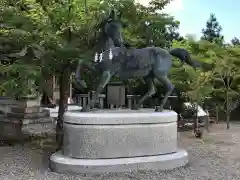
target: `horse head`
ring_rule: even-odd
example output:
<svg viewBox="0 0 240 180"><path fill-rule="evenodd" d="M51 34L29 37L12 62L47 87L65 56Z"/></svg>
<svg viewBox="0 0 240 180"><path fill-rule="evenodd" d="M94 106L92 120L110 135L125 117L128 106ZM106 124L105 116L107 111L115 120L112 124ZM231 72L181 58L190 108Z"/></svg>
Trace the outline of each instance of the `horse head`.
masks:
<svg viewBox="0 0 240 180"><path fill-rule="evenodd" d="M103 20L100 24L99 29L100 27L100 32L101 36L100 37L102 40L104 44L102 44L100 48L103 48L100 50L104 51L109 49L110 48L118 47L122 47L124 43L121 30L126 26L126 25L121 22L120 19L120 15L117 15L115 11L113 10L112 10L109 16ZM105 45L110 41L112 42L112 46L111 44Z"/></svg>

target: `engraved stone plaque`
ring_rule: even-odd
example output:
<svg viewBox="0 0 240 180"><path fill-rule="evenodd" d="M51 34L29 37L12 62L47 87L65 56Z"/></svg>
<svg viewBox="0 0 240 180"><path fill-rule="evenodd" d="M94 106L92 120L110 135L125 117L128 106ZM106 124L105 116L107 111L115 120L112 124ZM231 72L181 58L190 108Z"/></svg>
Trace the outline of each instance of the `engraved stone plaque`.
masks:
<svg viewBox="0 0 240 180"><path fill-rule="evenodd" d="M124 106L125 104L125 97L126 99L125 90L125 85L123 83L119 82L115 83L111 83L107 85L107 104L109 105Z"/></svg>

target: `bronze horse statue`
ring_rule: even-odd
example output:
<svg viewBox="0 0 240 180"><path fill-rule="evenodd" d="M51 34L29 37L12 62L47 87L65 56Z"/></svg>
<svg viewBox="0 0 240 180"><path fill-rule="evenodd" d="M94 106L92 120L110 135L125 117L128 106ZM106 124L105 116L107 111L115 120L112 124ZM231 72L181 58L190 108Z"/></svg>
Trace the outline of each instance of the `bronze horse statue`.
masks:
<svg viewBox="0 0 240 180"><path fill-rule="evenodd" d="M189 53L184 49L178 48L168 51L159 47L149 47L138 49L134 48L128 49L122 44L124 44L121 31L122 23L114 17L112 12L110 16L101 26L101 37L103 41L101 41L103 49L95 54L95 58L93 64L94 68L101 72L101 79L97 88L96 92L93 97L90 103L87 107L83 107L82 111L89 111L95 107L98 96L109 82L113 76L119 76L120 80L126 80L134 78L141 78L145 81L148 86L148 91L139 101L132 109L138 109L145 100L150 97L156 93L156 89L154 83L155 78L162 83L167 90L161 103L160 106L156 107L155 111L159 112L163 110L169 96L173 92L174 86L168 78L167 76L169 71L172 66L172 62L173 56L190 65L195 68L200 67L200 63L191 59ZM77 72L77 77L80 81L80 74L81 73ZM112 44L110 46L108 42L112 42ZM77 70L80 71L80 65Z"/></svg>

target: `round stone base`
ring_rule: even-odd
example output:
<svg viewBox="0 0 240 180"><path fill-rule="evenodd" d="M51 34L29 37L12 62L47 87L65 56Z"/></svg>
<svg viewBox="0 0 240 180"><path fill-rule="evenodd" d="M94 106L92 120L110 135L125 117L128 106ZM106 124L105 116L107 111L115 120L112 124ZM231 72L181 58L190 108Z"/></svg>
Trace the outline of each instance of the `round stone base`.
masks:
<svg viewBox="0 0 240 180"><path fill-rule="evenodd" d="M169 170L186 165L188 162L188 152L182 149L178 149L178 151L174 153L168 154L151 156L135 157L128 158L98 159L77 159L66 156L60 151L53 154L50 159L50 165L51 169L55 172L64 173L87 173L92 172L90 173L103 172L127 172L143 170Z"/></svg>
<svg viewBox="0 0 240 180"><path fill-rule="evenodd" d="M134 111L126 109L113 109L111 110L102 110L85 113L69 111L64 114L64 122L63 126L64 132L63 151L63 155L66 156L78 159L106 159L127 158L151 156L166 154L170 154L176 152L178 148L177 145L177 113L172 111L154 112L154 109L143 109Z"/></svg>

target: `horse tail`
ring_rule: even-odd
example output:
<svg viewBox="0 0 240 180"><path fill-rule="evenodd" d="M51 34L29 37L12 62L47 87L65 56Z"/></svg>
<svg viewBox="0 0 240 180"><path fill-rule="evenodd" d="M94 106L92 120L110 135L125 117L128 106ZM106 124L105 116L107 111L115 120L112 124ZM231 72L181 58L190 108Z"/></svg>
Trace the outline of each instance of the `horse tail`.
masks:
<svg viewBox="0 0 240 180"><path fill-rule="evenodd" d="M176 57L182 61L182 62L186 63L191 66L195 68L201 67L201 63L199 61L195 60L193 60L190 56L189 52L185 49L181 48L175 48L169 51L169 52L172 56Z"/></svg>

